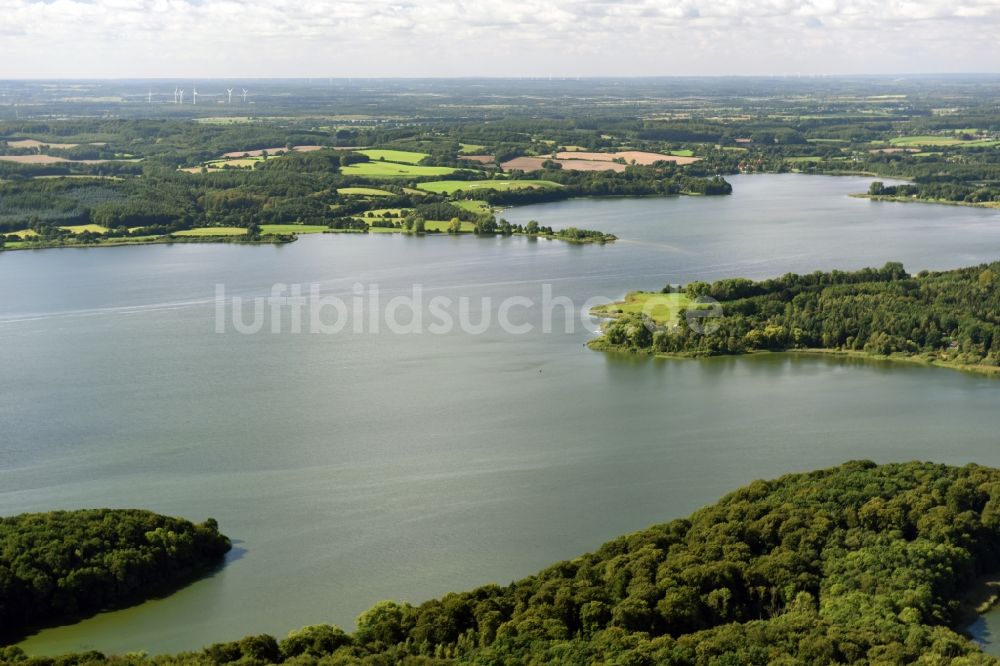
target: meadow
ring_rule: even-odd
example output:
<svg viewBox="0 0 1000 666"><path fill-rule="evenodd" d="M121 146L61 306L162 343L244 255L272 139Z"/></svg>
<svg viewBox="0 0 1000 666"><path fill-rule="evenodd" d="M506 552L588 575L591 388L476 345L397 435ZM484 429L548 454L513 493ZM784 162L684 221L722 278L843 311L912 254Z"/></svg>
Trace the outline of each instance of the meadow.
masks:
<svg viewBox="0 0 1000 666"><path fill-rule="evenodd" d="M623 301L592 307L591 312L593 316L615 318L624 314L644 314L658 324L675 324L679 313L683 309L691 307L694 303L685 293L667 293L638 291L628 293Z"/></svg>
<svg viewBox="0 0 1000 666"><path fill-rule="evenodd" d="M265 224L260 226L262 234L269 235L292 234L301 234L322 233L328 230L327 225L293 224Z"/></svg>
<svg viewBox="0 0 1000 666"><path fill-rule="evenodd" d="M341 168L341 174L348 176L356 176L376 179L389 178L422 177L444 176L454 174L457 169L450 167L428 166L381 161L372 161L348 165Z"/></svg>
<svg viewBox="0 0 1000 666"><path fill-rule="evenodd" d="M393 196L393 193L388 191L375 188L365 187L345 187L336 189L338 194L346 196L371 196L380 197Z"/></svg>
<svg viewBox="0 0 1000 666"><path fill-rule="evenodd" d="M473 213L479 215L487 215L492 212L492 208L487 202L478 200L459 200L450 202L455 206L459 208Z"/></svg>
<svg viewBox="0 0 1000 666"><path fill-rule="evenodd" d="M933 146L946 147L958 146L969 147L988 147L1000 144L1000 141L989 139L980 139L964 140L956 136L932 135L918 135L916 136L897 137L889 140L890 145L905 147Z"/></svg>
<svg viewBox="0 0 1000 666"><path fill-rule="evenodd" d="M366 156L373 161L383 161L416 165L424 159L430 156L426 153L388 149L368 149L355 151Z"/></svg>
<svg viewBox="0 0 1000 666"><path fill-rule="evenodd" d="M86 232L90 232L100 234L108 233L108 228L97 224L83 224L85 225L62 226L60 228L75 234L78 234Z"/></svg>
<svg viewBox="0 0 1000 666"><path fill-rule="evenodd" d="M451 180L444 180L421 183L416 186L431 193L446 194L451 194L457 191L467 191L491 189L499 191L505 191L538 188L556 188L563 187L558 183L545 180L483 180L473 181Z"/></svg>
<svg viewBox="0 0 1000 666"><path fill-rule="evenodd" d="M231 236L246 235L247 229L239 227L202 227L174 232L172 235L183 237L202 237L225 236Z"/></svg>

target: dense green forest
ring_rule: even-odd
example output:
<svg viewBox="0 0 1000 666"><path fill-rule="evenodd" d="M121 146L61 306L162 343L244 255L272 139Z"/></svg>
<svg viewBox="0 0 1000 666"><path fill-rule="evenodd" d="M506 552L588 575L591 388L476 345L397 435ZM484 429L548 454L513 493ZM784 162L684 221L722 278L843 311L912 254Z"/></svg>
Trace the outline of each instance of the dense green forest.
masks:
<svg viewBox="0 0 1000 666"><path fill-rule="evenodd" d="M681 290L690 298L706 297L722 304L722 314L709 327L693 326L683 310L673 322L657 322L640 313L623 314L608 323L603 336L593 343L595 348L648 352L707 355L816 348L918 358L928 361L970 366L1000 367L1000 263L940 272L924 272L910 276L899 263L887 263L883 268L801 275L791 274L761 282L739 278L689 284Z"/></svg>
<svg viewBox="0 0 1000 666"><path fill-rule="evenodd" d="M862 461L824 470L753 483L690 516L615 539L594 552L552 566L535 575L505 586L491 585L416 605L383 601L359 616L354 634L329 625L306 627L280 641L265 634L211 646L198 652L152 658L134 655L111 658L95 653L56 658L27 658L15 647L1 652L5 662L40 666L82 664L366 664L605 664L660 665L954 664L959 665L997 663L954 629L962 619L964 596L981 574L995 573L1000 555L1000 471L973 465L959 468L927 463L877 465Z"/></svg>
<svg viewBox="0 0 1000 666"><path fill-rule="evenodd" d="M217 523L211 519L200 525L146 511L97 509L30 514L0 519L0 638L11 639L34 627L69 621L104 610L120 607L172 591L220 563L231 547L229 539L219 533Z"/></svg>

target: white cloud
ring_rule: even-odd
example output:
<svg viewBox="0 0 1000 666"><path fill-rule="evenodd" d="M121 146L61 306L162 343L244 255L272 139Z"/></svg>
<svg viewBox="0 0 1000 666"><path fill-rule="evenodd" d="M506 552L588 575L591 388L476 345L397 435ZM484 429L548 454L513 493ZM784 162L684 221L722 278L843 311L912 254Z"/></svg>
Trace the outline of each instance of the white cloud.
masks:
<svg viewBox="0 0 1000 666"><path fill-rule="evenodd" d="M996 70L1000 57L996 29L1000 21L1000 0L736 0L301 0L0 0L0 78L59 77L225 76L355 76L743 74L970 71Z"/></svg>

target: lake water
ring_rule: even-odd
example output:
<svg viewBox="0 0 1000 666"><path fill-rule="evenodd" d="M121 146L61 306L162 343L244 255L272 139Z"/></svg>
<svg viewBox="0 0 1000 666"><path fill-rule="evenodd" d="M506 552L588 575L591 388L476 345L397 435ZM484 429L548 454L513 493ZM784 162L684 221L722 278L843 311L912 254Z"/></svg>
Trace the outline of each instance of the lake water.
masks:
<svg viewBox="0 0 1000 666"><path fill-rule="evenodd" d="M846 196L866 189L870 179L761 174L731 178L736 192L729 198L579 200L506 210L509 220L602 229L623 239L602 247L517 238L330 235L306 237L288 246L184 245L2 253L0 262L0 514L93 506L140 507L200 520L213 516L238 545L224 570L164 599L39 633L21 645L33 654L82 650L171 652L264 631L280 636L303 625L330 621L350 628L354 617L380 598L419 600L489 582L505 583L593 548L616 535L684 515L750 480L862 458L1000 465L1000 380L951 371L844 359L779 355L687 361L610 356L585 349L590 333L578 320L567 335L558 309L554 333L542 333L540 307L514 308L512 317L535 328L525 335L506 332L494 322L485 332L308 334L216 332L215 288L222 283L228 296L267 296L275 282L319 286L323 294L350 297L353 286L378 284L384 299L408 293L416 281L428 296L490 300L494 311L507 296L541 299L543 285L579 304L592 297L618 298L631 289L738 275L753 277L903 261L909 270L963 266L1000 257L1000 213L983 209L871 202Z"/></svg>

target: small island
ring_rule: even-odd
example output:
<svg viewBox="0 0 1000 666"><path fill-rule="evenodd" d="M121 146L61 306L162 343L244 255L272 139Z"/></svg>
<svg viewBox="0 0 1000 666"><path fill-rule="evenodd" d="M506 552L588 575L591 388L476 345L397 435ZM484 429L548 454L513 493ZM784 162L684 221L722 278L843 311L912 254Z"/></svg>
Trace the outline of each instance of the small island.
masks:
<svg viewBox="0 0 1000 666"><path fill-rule="evenodd" d="M891 262L879 269L791 274L761 282L736 277L710 283L693 282L678 290L668 285L661 294L642 292L630 294L623 302L592 309L595 315L609 318L602 335L589 343L593 349L674 356L704 356L791 351L828 353L910 361L991 373L1000 372L1000 262L948 271L908 274L900 263ZM711 310L707 316L698 316L697 309Z"/></svg>
<svg viewBox="0 0 1000 666"><path fill-rule="evenodd" d="M120 608L173 591L219 565L231 547L230 539L219 533L217 522L211 518L200 524L141 510L90 509L84 510L26 514L0 519L0 640L6 642L18 639L34 629L75 621L105 610Z"/></svg>

